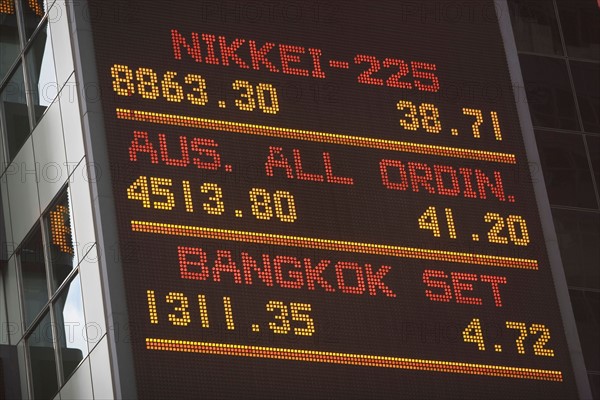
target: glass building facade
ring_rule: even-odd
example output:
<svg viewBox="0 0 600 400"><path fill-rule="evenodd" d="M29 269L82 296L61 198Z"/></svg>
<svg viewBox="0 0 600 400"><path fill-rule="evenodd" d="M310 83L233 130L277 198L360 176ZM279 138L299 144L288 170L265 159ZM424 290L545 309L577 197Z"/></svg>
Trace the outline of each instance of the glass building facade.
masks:
<svg viewBox="0 0 600 400"><path fill-rule="evenodd" d="M72 45L67 2L42 0L1 0L0 6L0 191L2 196L0 295L0 398L110 398L114 396L107 348L103 297L97 265L87 165L83 143L78 89L75 83Z"/></svg>
<svg viewBox="0 0 600 400"><path fill-rule="evenodd" d="M98 172L92 170L84 147L81 98L90 94L77 85L73 52L75 31L70 20L68 3L64 0L0 0L0 398L110 398L115 396L115 381L110 372L111 354L106 336L107 316L106 290L98 266L98 241L94 233L93 196L89 186ZM532 165L534 178L545 180L573 309L594 399L600 399L600 13L600 3L595 0L508 0L510 16L542 166Z"/></svg>
<svg viewBox="0 0 600 400"><path fill-rule="evenodd" d="M545 0L541 1L511 0L509 4L512 24L541 162L541 171L533 171L545 181L572 303L589 378L595 398L600 397L600 246L600 195L599 190L600 116L600 5L594 0Z"/></svg>

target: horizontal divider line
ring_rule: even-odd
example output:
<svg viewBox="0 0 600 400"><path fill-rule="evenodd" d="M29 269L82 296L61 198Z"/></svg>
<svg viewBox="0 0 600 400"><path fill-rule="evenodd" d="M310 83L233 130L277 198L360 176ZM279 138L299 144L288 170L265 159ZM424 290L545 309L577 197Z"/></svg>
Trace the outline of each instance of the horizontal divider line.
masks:
<svg viewBox="0 0 600 400"><path fill-rule="evenodd" d="M552 381L561 382L563 378L561 371L502 366L446 361L404 358L358 354L341 353L310 350L267 347L248 345L230 344L151 338L146 338L146 348L150 350L194 353L287 360L322 363L414 370L490 376L523 379Z"/></svg>
<svg viewBox="0 0 600 400"><path fill-rule="evenodd" d="M131 231L174 236L194 237L210 239L295 247L377 255L458 263L473 264L499 267L538 270L538 260L517 258L471 253L465 253L448 251L375 244L324 239L254 232L230 230L197 226L180 225L154 222L131 220Z"/></svg>
<svg viewBox="0 0 600 400"><path fill-rule="evenodd" d="M410 153L414 153L501 163L516 164L516 158L514 154L432 145L355 136L340 134L269 126L208 119L204 118L117 108L116 115L118 119L146 122L158 124L180 126L238 133L242 134L266 136L351 146Z"/></svg>

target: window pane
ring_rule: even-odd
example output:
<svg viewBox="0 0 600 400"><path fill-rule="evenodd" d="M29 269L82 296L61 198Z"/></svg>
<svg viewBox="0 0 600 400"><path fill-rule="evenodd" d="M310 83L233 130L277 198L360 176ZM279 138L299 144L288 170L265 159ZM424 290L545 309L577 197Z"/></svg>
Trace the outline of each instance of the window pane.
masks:
<svg viewBox="0 0 600 400"><path fill-rule="evenodd" d="M63 373L66 380L68 378L88 352L87 342L85 334L85 322L79 274L63 289L54 306L54 313L55 313L59 346L61 353Z"/></svg>
<svg viewBox="0 0 600 400"><path fill-rule="evenodd" d="M583 58L593 60L600 60L600 7L596 0L557 0L559 15L567 49L567 52L570 57Z"/></svg>
<svg viewBox="0 0 600 400"><path fill-rule="evenodd" d="M536 53L562 55L563 53L553 2L546 0L537 1L527 0L510 0L509 7L512 25L516 43L519 51L535 52Z"/></svg>
<svg viewBox="0 0 600 400"><path fill-rule="evenodd" d="M600 246L600 213L554 209L552 212L562 259L568 285L572 287L600 289Z"/></svg>
<svg viewBox="0 0 600 400"><path fill-rule="evenodd" d="M0 81L4 76L10 67L15 61L19 53L19 40L14 3L14 0L0 1Z"/></svg>
<svg viewBox="0 0 600 400"><path fill-rule="evenodd" d="M10 161L14 158L29 136L30 130L23 75L23 69L21 64L15 71L5 86L0 90L0 117L4 122L4 126L8 140L8 146Z"/></svg>
<svg viewBox="0 0 600 400"><path fill-rule="evenodd" d="M53 282L53 291L57 289L76 265L76 260L74 256L74 252L72 234L72 222L68 197L66 191L59 199L55 205L51 207L47 215L45 216L49 250L51 255L50 262L51 273Z"/></svg>
<svg viewBox="0 0 600 400"><path fill-rule="evenodd" d="M30 79L31 92L35 110L36 122L40 119L45 110L51 103L57 95L57 87L54 60L48 25L46 23L37 33L30 48L27 51L25 55Z"/></svg>
<svg viewBox="0 0 600 400"><path fill-rule="evenodd" d="M574 206L594 209L598 208L589 164L583 141L583 135L542 131L536 131L536 138L548 195L551 205Z"/></svg>
<svg viewBox="0 0 600 400"><path fill-rule="evenodd" d="M593 172L595 176L596 182L597 187L600 188L600 137L588 135L586 135L586 140L592 164Z"/></svg>
<svg viewBox="0 0 600 400"><path fill-rule="evenodd" d="M57 380L57 374L54 349L53 346L51 321L48 313L40 323L26 340L29 352L31 372L35 399L51 399L57 391L58 387Z"/></svg>
<svg viewBox="0 0 600 400"><path fill-rule="evenodd" d="M600 133L600 64L588 62L577 62L571 61L570 65L577 97L585 131Z"/></svg>
<svg viewBox="0 0 600 400"><path fill-rule="evenodd" d="M592 391L592 395L594 399L599 399L600 397L600 374L588 374L588 379L589 377L590 384Z"/></svg>
<svg viewBox="0 0 600 400"><path fill-rule="evenodd" d="M25 322L28 327L35 317L47 303L49 298L48 293L46 272L44 258L41 230L37 227L34 233L25 243L19 252L19 256L23 287L23 299L25 311Z"/></svg>
<svg viewBox="0 0 600 400"><path fill-rule="evenodd" d="M572 90L567 71L565 60L539 56L519 55L527 97L534 126L539 127L546 127L579 130L579 125Z"/></svg>
<svg viewBox="0 0 600 400"><path fill-rule="evenodd" d="M569 290L571 301L576 322L585 362L587 369L596 371L600 370L600 342L598 339L598 333L600 330L600 293L596 292L587 291Z"/></svg>
<svg viewBox="0 0 600 400"><path fill-rule="evenodd" d="M44 0L21 0L22 7L23 13L23 17L25 25L25 29L28 40L29 39L37 27L45 13L45 4Z"/></svg>

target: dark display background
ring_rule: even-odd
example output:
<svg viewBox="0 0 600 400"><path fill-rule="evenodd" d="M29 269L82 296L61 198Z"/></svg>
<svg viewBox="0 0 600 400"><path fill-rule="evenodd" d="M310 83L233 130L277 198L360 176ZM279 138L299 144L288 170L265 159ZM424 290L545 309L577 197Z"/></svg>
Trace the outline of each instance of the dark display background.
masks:
<svg viewBox="0 0 600 400"><path fill-rule="evenodd" d="M89 1L118 220L139 398L255 397L358 398L388 397L523 398L575 397L575 387L522 140L502 42L492 2L329 2L127 2ZM217 249L230 250L239 264L242 250L260 261L262 254L332 261L323 277L335 283L334 263L342 260L392 268L383 280L397 294L396 298L310 290L235 284L227 273L220 283L180 279L177 246L201 247L213 260ZM562 383L472 375L146 350L145 338L158 338L425 359L562 371ZM158 235L131 232L131 220L157 222L534 259L539 261L539 270L505 268ZM516 154L517 165L388 151L120 120L114 109L121 108L212 119ZM177 29L189 42L192 31L255 41L260 45L266 41L321 49L325 79L194 62L183 49L181 61L173 57L170 29ZM515 197L515 203L499 201L491 194L484 200L385 189L378 166L381 159L482 169L488 175L500 171L506 193ZM200 74L206 79L209 102L203 106L115 95L110 70L114 64L151 68L160 75L175 70L181 83L184 74ZM146 131L156 145L159 132L166 134L170 149L177 149L180 135L216 140L223 165L232 164L233 172L152 164L145 154L130 163L128 151L134 131ZM355 79L365 66L352 63L356 53L436 64L441 89L437 93L360 84ZM430 301L421 278L425 269L504 276L508 283L500 286L503 307L495 307L489 283L475 288L471 295L482 298L483 306ZM126 189L141 175L191 181L196 212L185 212L181 185L173 188L177 204L172 211L147 209L127 198ZM292 161L292 149L300 149L306 172L322 172L321 153L330 152L335 174L354 178L354 186L287 179L280 169L271 178L263 172L270 146L279 146ZM269 300L310 303L316 328L314 336L276 335L266 327L273 318L264 308ZM252 187L293 193L299 218L293 223L253 218L247 194ZM487 212L524 217L532 240L527 247L471 241L472 232L484 238L491 225L483 221ZM280 111L275 115L239 110L232 104L238 93L230 88L236 79L271 84L278 90ZM395 108L399 99L438 106L443 130L438 134L405 130L397 123L403 114ZM518 354L515 347L516 331L505 328L506 321L544 324L553 334L546 347L554 350L555 358L533 355L534 334L525 341L526 354ZM434 237L429 230L419 229L418 217L430 206L453 209L458 238ZM481 140L471 137L472 118L462 114L463 106L499 113L504 141L495 141L489 120L481 127ZM169 292L182 292L190 299L191 322L187 327L173 326L165 317L174 307L163 300ZM223 189L224 215L208 215L201 208L203 196L198 189L203 182L217 183ZM487 347L485 352L462 340L462 331L474 317L481 320ZM211 328L201 328L194 298L206 294ZM221 303L222 296L231 296L236 330L226 330ZM146 290L157 291L159 324L149 324ZM334 69L326 65L329 59L349 61L350 69ZM460 136L450 136L450 127L459 129ZM225 100L228 108L219 108L216 100ZM493 344L502 344L503 352L494 352ZM251 332L254 323L261 325L261 332ZM243 210L243 219L234 216L235 209ZM238 53L248 61L246 47ZM270 59L279 61L275 48ZM305 61L297 66L311 68Z"/></svg>

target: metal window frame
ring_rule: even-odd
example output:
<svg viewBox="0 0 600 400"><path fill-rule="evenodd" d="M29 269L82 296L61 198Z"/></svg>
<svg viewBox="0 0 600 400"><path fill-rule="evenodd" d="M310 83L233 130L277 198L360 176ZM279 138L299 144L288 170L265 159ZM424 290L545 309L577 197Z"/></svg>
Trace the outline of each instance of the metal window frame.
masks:
<svg viewBox="0 0 600 400"><path fill-rule="evenodd" d="M26 103L28 110L28 117L30 129L28 137L30 137L37 124L37 119L35 115L35 107L29 73L29 68L26 61L26 54L31 47L38 34L45 26L49 28L49 15L48 11L54 3L48 4L44 14L28 40L27 38L24 25L22 2L18 0L14 0L15 14L19 39L19 43L20 51L14 62L3 77L0 77L0 93L3 89L20 64L23 68L23 77ZM13 161L8 148L8 134L6 125L0 118L0 143L5 151L0 151L0 176L4 173L9 163ZM56 66L53 59L54 69Z"/></svg>
<svg viewBox="0 0 600 400"><path fill-rule="evenodd" d="M34 226L26 236L15 252L16 271L18 283L17 287L21 318L21 338L18 342L24 342L26 377L20 377L26 380L27 394L28 398L34 399L33 381L28 340L44 318L49 312L51 327L53 348L57 378L57 384L58 392L64 385L68 377L64 376L62 365L62 355L59 341L58 326L55 313L55 303L79 274L80 264L75 266L58 286L54 289L52 270L51 255L49 243L47 218L50 210L59 202L63 195L67 195L67 200L71 206L71 200L70 186L67 184L58 191L54 199L47 208L40 216ZM24 243L33 235L37 228L41 230L42 241L48 299L31 323L27 327L25 319L25 299L20 257L20 252ZM75 370L85 360L84 356ZM68 210L72 212L72 207Z"/></svg>

